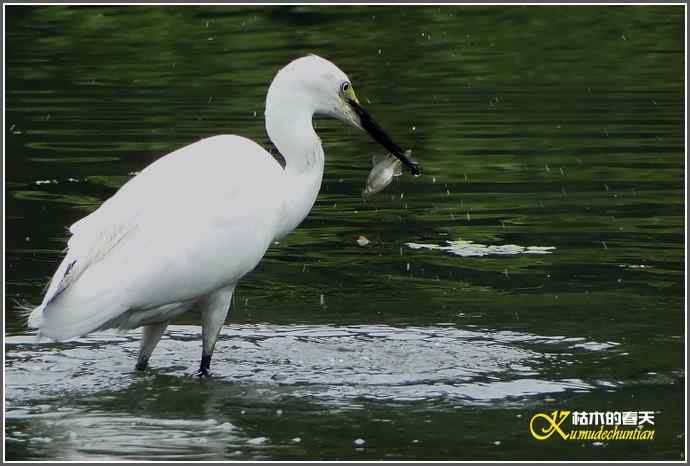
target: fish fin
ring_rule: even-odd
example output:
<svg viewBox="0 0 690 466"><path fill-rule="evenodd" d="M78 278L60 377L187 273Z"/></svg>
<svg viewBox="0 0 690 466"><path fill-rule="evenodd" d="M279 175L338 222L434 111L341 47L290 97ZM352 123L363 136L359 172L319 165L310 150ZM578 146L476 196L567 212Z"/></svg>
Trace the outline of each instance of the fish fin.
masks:
<svg viewBox="0 0 690 466"><path fill-rule="evenodd" d="M388 154L377 154L372 156L372 166L374 167L386 160L388 157L392 157Z"/></svg>
<svg viewBox="0 0 690 466"><path fill-rule="evenodd" d="M379 164L389 160L393 160L393 170L394 168L393 176L396 177L402 175L402 162L391 154L379 154L372 156L372 166L375 167ZM412 150L408 150L404 153L411 160L416 163L411 157Z"/></svg>
<svg viewBox="0 0 690 466"><path fill-rule="evenodd" d="M402 162L399 160L397 160L394 166L393 176L396 177L402 175L403 172L402 167Z"/></svg>

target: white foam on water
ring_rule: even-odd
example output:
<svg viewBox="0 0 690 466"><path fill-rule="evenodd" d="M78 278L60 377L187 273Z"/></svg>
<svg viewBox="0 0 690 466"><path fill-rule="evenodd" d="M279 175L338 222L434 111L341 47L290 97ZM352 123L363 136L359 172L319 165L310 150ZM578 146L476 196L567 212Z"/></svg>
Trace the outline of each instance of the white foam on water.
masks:
<svg viewBox="0 0 690 466"><path fill-rule="evenodd" d="M399 401L408 400L458 400L469 404L554 392L592 389L597 383L557 376L570 362L576 352L611 351L619 345L615 342L599 342L573 337L536 335L510 331L490 331L443 325L428 327L397 327L382 325L337 326L325 325L258 325L230 325L223 330L214 353L213 380L263 388L262 396L309 398L325 403L346 404L358 399ZM62 394L116 393L140 382L140 374L133 370L139 344L139 331L123 335L113 332L98 333L68 342L35 344L32 334L7 338L6 384L9 416L49 417L59 415L50 405L40 402ZM200 330L197 326L171 326L154 354L151 363L153 373L188 380L198 365ZM170 393L188 390L184 385L168 387ZM257 395L257 390L249 390L249 397ZM23 402L31 402L29 412Z"/></svg>
<svg viewBox="0 0 690 466"><path fill-rule="evenodd" d="M446 245L429 244L409 242L405 243L410 249L417 250L437 250L464 257L480 257L494 255L504 256L525 254L530 255L534 255L551 254L556 248L552 246L522 246L510 244L506 245L486 245L467 240L460 240L446 241Z"/></svg>

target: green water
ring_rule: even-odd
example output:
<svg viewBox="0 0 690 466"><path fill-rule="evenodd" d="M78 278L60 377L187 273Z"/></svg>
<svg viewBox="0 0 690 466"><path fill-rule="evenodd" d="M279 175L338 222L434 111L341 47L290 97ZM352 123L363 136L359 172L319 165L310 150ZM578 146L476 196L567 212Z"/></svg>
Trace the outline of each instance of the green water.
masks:
<svg viewBox="0 0 690 466"><path fill-rule="evenodd" d="M636 7L13 7L6 8L6 364L6 459L386 459L419 460L556 459L684 459L684 7ZM44 286L60 260L68 226L113 194L131 175L169 151L213 134L237 133L266 143L262 116L266 87L278 69L294 58L313 51L333 61L351 77L359 98L403 147L411 148L424 169L423 177L402 176L381 193L363 202L360 195L373 155L382 151L366 136L335 121L316 121L327 157L322 191L309 217L292 235L270 249L260 266L240 284L214 357L214 378L200 381L191 376L200 352L198 316L185 315L160 343L147 374L133 372L139 334L100 334L70 342L34 345L19 306L40 301ZM531 416L558 409L577 411L655 411L656 437L648 442L536 441L528 431ZM447 241L472 241L454 254ZM545 254L525 254L528 246L549 247ZM360 248L352 238L364 234L372 243Z"/></svg>

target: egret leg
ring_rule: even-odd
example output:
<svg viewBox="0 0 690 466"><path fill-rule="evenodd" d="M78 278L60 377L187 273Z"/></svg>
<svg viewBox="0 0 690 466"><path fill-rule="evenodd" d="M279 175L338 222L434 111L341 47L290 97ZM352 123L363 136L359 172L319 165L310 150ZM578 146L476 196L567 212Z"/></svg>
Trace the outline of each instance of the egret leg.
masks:
<svg viewBox="0 0 690 466"><path fill-rule="evenodd" d="M211 359L218 336L227 316L235 286L233 285L217 291L210 295L201 306L202 324L202 356L199 370L197 375L202 376L208 376L210 373L210 367Z"/></svg>
<svg viewBox="0 0 690 466"><path fill-rule="evenodd" d="M141 340L140 351L136 367L137 370L145 370L148 366L148 362L150 357L161 338L162 334L165 330L169 323L168 321L160 323L143 326L143 335Z"/></svg>

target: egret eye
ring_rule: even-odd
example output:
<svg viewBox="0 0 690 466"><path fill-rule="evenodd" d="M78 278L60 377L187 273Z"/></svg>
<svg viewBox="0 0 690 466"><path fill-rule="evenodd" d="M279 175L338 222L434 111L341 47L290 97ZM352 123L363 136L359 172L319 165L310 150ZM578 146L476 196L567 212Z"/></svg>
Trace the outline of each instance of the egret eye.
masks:
<svg viewBox="0 0 690 466"><path fill-rule="evenodd" d="M351 87L350 83L347 81L346 81L341 84L340 89L341 93L346 93Z"/></svg>

